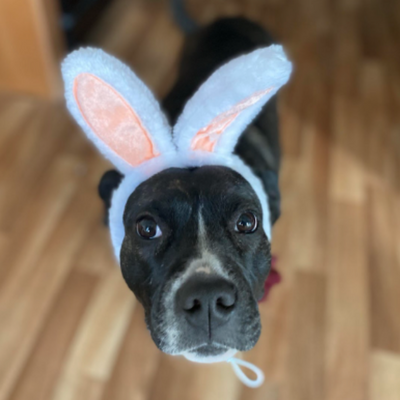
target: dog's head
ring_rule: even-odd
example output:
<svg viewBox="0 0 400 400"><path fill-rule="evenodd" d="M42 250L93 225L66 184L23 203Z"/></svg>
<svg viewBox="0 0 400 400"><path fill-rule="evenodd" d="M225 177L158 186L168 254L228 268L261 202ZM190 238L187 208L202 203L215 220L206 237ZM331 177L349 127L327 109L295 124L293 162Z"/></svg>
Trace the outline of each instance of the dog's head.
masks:
<svg viewBox="0 0 400 400"><path fill-rule="evenodd" d="M232 151L241 133L266 102L289 79L290 65L279 46L271 46L233 60L216 71L201 87L187 104L171 135L171 129L150 92L128 68L113 58L98 50L80 50L69 56L63 65L68 107L89 137L125 176L113 194L109 217L111 235L116 255L120 262L124 278L145 308L147 322L153 338L161 350L173 354L185 354L191 357L220 355L228 350L247 350L254 346L260 334L260 323L257 306L270 265L269 237L270 225L268 203L260 182Z"/></svg>
<svg viewBox="0 0 400 400"><path fill-rule="evenodd" d="M205 356L226 352L228 349L247 350L253 347L260 335L260 320L256 301L262 296L264 283L270 268L270 252L269 243L262 226L262 209L257 195L247 181L236 172L226 167L205 166L193 169L172 168L161 172L139 185L129 198L124 214L125 235L121 250L121 266L123 275L128 285L143 305L146 313L146 322L156 344L163 351L172 354L190 352Z"/></svg>

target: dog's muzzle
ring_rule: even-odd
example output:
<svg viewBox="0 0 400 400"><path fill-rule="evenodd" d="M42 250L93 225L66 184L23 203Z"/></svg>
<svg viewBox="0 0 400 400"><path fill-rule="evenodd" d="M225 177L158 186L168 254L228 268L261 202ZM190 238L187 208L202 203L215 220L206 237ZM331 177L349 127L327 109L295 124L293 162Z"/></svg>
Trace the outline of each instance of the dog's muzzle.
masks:
<svg viewBox="0 0 400 400"><path fill-rule="evenodd" d="M205 363L227 362L231 364L236 375L243 383L250 387L258 387L264 382L264 374L258 367L245 361L234 357L237 351L223 346L224 340L230 331L235 330L235 314L237 310L237 304L238 296L237 289L233 283L224 278L205 275L201 277L195 276L186 281L178 291L175 300L175 308L177 313L182 315L191 331L189 334L196 334L198 340L213 344L203 346L205 353L202 357L202 348L197 348L195 352L185 352L181 354L187 359L194 362ZM249 378L242 370L241 366L253 371L257 377L253 380Z"/></svg>

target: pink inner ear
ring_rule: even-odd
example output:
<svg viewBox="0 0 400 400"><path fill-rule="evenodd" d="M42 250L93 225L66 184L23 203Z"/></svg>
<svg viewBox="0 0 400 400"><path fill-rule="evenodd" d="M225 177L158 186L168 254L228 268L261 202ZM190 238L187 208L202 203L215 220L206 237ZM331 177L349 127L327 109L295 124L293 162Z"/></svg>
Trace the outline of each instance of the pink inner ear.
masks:
<svg viewBox="0 0 400 400"><path fill-rule="evenodd" d="M138 116L121 95L109 85L100 79L93 75L88 73L82 73L75 78L74 85L74 96L82 115L97 137L129 164L135 166L158 155L158 153L155 149L148 133L143 126Z"/></svg>
<svg viewBox="0 0 400 400"><path fill-rule="evenodd" d="M234 105L231 108L215 117L210 123L210 124L198 131L192 140L191 149L195 151L197 150L204 151L213 152L218 141L222 134L235 120L239 116L241 112L254 104L270 91L273 90L273 87L257 92Z"/></svg>

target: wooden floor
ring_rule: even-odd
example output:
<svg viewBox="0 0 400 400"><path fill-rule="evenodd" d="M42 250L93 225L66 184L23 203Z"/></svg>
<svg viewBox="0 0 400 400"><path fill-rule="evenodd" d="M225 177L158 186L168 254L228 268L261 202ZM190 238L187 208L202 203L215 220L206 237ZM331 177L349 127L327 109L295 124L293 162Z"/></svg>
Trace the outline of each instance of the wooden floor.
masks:
<svg viewBox="0 0 400 400"><path fill-rule="evenodd" d="M284 158L281 177L283 215L274 229L273 250L284 282L274 289L268 301L260 306L264 333L256 347L243 357L259 365L266 373L266 383L257 390L243 388L227 365L202 366L161 354L151 342L143 321L143 311L128 290L112 257L107 230L102 224L102 208L95 189L100 176L109 165L92 149L66 112L63 104L47 104L28 97L0 95L0 400L325 400L400 400L400 14L400 3L396 0L207 0L187 2L201 24L223 15L245 15L268 27L286 47L297 68L290 83L282 93L280 105ZM163 1L116 0L89 40L127 61L159 96L165 95L173 80L183 36L170 18Z"/></svg>

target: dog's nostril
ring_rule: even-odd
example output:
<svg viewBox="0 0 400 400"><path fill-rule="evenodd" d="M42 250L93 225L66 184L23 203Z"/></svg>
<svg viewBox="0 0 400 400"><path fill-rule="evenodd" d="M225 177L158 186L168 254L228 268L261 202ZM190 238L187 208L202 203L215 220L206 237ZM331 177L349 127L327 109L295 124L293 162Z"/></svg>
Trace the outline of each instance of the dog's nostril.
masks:
<svg viewBox="0 0 400 400"><path fill-rule="evenodd" d="M217 306L223 307L226 308L232 308L235 304L235 298L232 296L226 296L222 297L218 297L217 302Z"/></svg>
<svg viewBox="0 0 400 400"><path fill-rule="evenodd" d="M196 299L190 299L184 304L183 309L188 312L195 312L201 308L201 302L199 299L195 298Z"/></svg>
<svg viewBox="0 0 400 400"><path fill-rule="evenodd" d="M224 295L226 296L222 296L218 297L216 303L217 307L228 310L233 308L235 304L235 296L233 295Z"/></svg>

